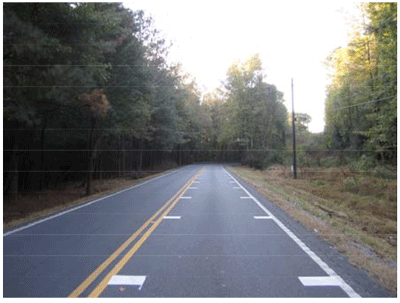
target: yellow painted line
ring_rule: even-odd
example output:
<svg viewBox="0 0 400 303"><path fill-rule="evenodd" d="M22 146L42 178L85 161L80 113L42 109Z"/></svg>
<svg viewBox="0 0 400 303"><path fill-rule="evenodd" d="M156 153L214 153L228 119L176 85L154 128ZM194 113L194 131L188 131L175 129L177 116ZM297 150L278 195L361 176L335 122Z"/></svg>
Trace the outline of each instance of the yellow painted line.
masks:
<svg viewBox="0 0 400 303"><path fill-rule="evenodd" d="M192 183L191 183L199 173L200 171L194 176L176 193L152 216L133 234L115 251L94 271L67 297L74 298L79 297L80 294L88 288L92 282L118 257L138 236L169 204L173 202L180 193L183 194ZM160 217L163 218L163 216Z"/></svg>
<svg viewBox="0 0 400 303"><path fill-rule="evenodd" d="M192 178L189 184L184 185L184 190L176 197L174 201L167 209L157 220L146 232L114 267L89 295L88 297L95 298L99 296L104 290L107 286L112 276L116 275L136 252L150 235L152 233L165 217L177 203L195 179L196 178ZM196 177L203 169L194 176Z"/></svg>

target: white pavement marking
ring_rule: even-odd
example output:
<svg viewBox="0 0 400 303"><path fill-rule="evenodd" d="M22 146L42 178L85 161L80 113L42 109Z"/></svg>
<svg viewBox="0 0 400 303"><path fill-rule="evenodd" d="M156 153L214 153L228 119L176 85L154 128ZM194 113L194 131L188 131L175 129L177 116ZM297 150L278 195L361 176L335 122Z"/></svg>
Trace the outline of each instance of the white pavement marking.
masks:
<svg viewBox="0 0 400 303"><path fill-rule="evenodd" d="M189 187L189 189L198 189L198 187Z"/></svg>
<svg viewBox="0 0 400 303"><path fill-rule="evenodd" d="M139 287L139 289L140 291L146 279L146 276L135 276L119 275L115 275L113 276L112 276L108 284L109 285L138 285Z"/></svg>
<svg viewBox="0 0 400 303"><path fill-rule="evenodd" d="M304 286L342 286L341 280L334 276L316 276L314 277L298 277L301 282Z"/></svg>
<svg viewBox="0 0 400 303"><path fill-rule="evenodd" d="M248 196L241 196L240 199L252 199L252 197Z"/></svg>
<svg viewBox="0 0 400 303"><path fill-rule="evenodd" d="M181 219L181 216L164 216L164 219Z"/></svg>
<svg viewBox="0 0 400 303"><path fill-rule="evenodd" d="M192 199L192 197L184 196L179 199Z"/></svg>
<svg viewBox="0 0 400 303"><path fill-rule="evenodd" d="M3 234L3 237L5 237L12 234L17 232L34 226L44 222L55 218L76 210L86 207L90 205L119 194L137 187L141 186L150 182L169 175L177 172L178 170L171 172L160 176L155 178L136 185L126 189L95 200L76 207L74 207L65 211L63 211L57 214L43 219L32 223L10 231Z"/></svg>
<svg viewBox="0 0 400 303"><path fill-rule="evenodd" d="M332 269L323 261L312 251L292 232L279 220L273 215L253 196L230 174L228 173L237 183L253 200L267 215L271 217L271 219L275 221L282 230L285 231L288 236L299 245L301 249L321 267L329 276L333 276L341 282L340 286L345 293L350 297L355 298L361 298L361 296L352 289L352 287L347 284L341 277L337 275L335 271ZM225 168L223 169L227 172Z"/></svg>
<svg viewBox="0 0 400 303"><path fill-rule="evenodd" d="M233 187L233 189L241 189L241 187Z"/></svg>
<svg viewBox="0 0 400 303"><path fill-rule="evenodd" d="M254 219L272 219L272 217L270 216L254 216Z"/></svg>
<svg viewBox="0 0 400 303"><path fill-rule="evenodd" d="M230 183L238 183L235 181L230 181Z"/></svg>

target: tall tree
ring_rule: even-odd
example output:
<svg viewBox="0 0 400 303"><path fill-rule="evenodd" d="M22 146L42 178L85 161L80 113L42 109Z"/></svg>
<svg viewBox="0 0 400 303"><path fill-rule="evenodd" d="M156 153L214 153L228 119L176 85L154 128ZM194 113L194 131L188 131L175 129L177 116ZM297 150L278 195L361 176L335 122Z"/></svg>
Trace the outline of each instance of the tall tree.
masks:
<svg viewBox="0 0 400 303"><path fill-rule="evenodd" d="M328 86L326 104L326 131L328 138L328 145L335 149L367 149L376 152L376 158L393 163L396 161L395 151L397 147L397 3L368 3L361 6L367 20L362 27L362 31L354 32L353 37L348 46L334 51L326 61L332 72L330 85Z"/></svg>
<svg viewBox="0 0 400 303"><path fill-rule="evenodd" d="M241 149L253 152L247 152L243 154L242 161L248 162L245 158L251 159L250 162L257 166L261 167L272 161L278 160L279 154L271 150L283 149L285 145L285 137L287 116L287 112L283 102L283 94L277 90L275 86L264 82L264 76L262 70L261 61L257 53L242 64L238 62L233 63L228 70L225 84L226 102L225 108L226 112L226 119L223 124L222 138L232 146L236 146Z"/></svg>
<svg viewBox="0 0 400 303"><path fill-rule="evenodd" d="M370 104L370 113L367 117L372 126L364 133L368 138L367 146L374 149L379 152L382 160L388 160L395 165L397 158L396 152L397 148L397 3L368 3L366 8L370 21L366 31L373 36L376 46L374 54L376 62L374 74L375 78L375 85L374 98L380 102Z"/></svg>

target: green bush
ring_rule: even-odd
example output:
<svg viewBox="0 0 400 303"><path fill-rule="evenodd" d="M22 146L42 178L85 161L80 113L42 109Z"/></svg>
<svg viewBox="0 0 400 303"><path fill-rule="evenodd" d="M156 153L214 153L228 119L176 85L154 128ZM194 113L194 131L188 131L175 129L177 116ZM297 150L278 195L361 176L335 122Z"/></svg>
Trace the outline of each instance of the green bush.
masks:
<svg viewBox="0 0 400 303"><path fill-rule="evenodd" d="M359 192L359 182L357 178L352 176L353 177L347 177L347 178L343 180L344 189L349 192L356 194L360 193Z"/></svg>

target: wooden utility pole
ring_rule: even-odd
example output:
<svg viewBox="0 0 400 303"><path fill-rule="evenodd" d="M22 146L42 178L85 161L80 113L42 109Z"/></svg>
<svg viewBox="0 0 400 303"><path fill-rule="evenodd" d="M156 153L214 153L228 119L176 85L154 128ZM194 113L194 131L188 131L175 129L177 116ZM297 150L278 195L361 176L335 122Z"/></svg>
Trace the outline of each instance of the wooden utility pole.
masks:
<svg viewBox="0 0 400 303"><path fill-rule="evenodd" d="M293 77L291 80L292 104L292 121L293 139L293 175L295 180L297 177L296 158L296 145L295 126L295 120L294 101L293 82Z"/></svg>

